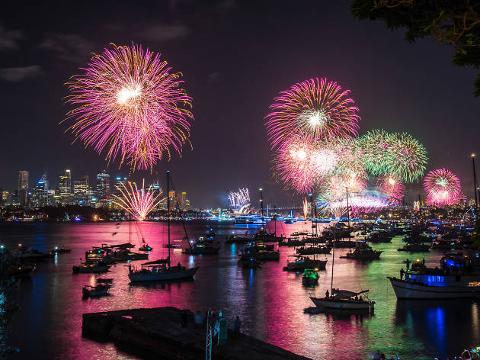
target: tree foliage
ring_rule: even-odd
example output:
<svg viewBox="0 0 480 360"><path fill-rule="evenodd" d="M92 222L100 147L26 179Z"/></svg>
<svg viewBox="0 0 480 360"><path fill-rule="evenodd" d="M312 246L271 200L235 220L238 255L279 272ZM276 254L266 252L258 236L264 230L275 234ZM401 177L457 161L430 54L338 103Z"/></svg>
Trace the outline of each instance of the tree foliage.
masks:
<svg viewBox="0 0 480 360"><path fill-rule="evenodd" d="M431 37L440 42L454 47L455 52L453 62L460 66L471 66L478 69L480 65L480 0L354 0L352 7L353 15L360 19L383 20L390 29L406 28L406 40L411 41L426 37ZM475 95L480 96L480 73L475 79Z"/></svg>

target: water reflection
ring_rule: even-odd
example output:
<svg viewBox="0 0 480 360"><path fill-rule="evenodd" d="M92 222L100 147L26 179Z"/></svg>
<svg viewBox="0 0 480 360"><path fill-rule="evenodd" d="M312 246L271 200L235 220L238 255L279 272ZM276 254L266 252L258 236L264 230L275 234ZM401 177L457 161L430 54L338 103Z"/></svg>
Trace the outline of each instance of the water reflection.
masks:
<svg viewBox="0 0 480 360"><path fill-rule="evenodd" d="M48 359L53 358L84 359L97 358L106 359L129 358L108 344L98 344L81 338L81 317L83 313L141 307L170 306L202 310L210 308L223 309L229 319L240 315L245 332L295 352L316 359L332 358L335 353L335 359L367 358L369 352L379 349L391 354L398 353L407 360L421 354L429 358L457 353L470 344L480 343L478 305L474 303L452 303L434 304L422 302L397 302L393 292L385 277L397 274L406 255L396 251L402 240L396 239L390 244L380 244L375 247L384 251L381 261L361 263L338 257L348 250L336 250L334 286L358 290L370 289L370 297L376 301L375 315L371 317L311 315L303 313L304 308L311 306L310 296L322 296L330 286L332 261L329 255L326 271L320 272L319 286L312 288L302 287L301 276L281 271L289 256L295 252L293 248L281 248L280 261L265 263L260 269L252 270L243 269L237 265L239 245L223 243L218 256L187 256L178 251L172 251L172 261L200 267L194 281L143 286L130 286L128 278L128 268L123 264L114 265L107 277L115 278L110 297L82 300L81 287L95 282L95 275L83 274L72 275L71 269L92 245L115 244L130 241L139 246L143 238L153 247L150 260L166 256L168 250L164 246L166 226L160 223L122 224L118 226L114 224L48 224L6 225L1 228L2 240L10 246L19 242L46 251L56 246L71 248L72 252L41 264L30 281L23 281L17 286L16 297L20 305L20 310L13 319L9 331L11 341L22 350L18 358ZM245 233L246 228L235 228L222 225L214 229L219 239L223 241L228 233ZM286 225L278 222L278 234L309 229L309 224ZM201 225L189 225L187 229L190 236L198 236L208 231L209 227ZM182 239L184 235L182 225L174 224L171 239ZM427 262L435 263L441 254L428 254Z"/></svg>

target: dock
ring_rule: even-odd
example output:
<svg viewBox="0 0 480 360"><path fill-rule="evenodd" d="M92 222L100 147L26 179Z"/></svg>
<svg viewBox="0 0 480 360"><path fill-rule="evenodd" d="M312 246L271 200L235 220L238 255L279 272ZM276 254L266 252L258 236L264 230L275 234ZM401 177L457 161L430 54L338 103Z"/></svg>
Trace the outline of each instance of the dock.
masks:
<svg viewBox="0 0 480 360"><path fill-rule="evenodd" d="M172 307L162 307L160 308L147 308L83 314L82 329L82 336L95 341L114 343L119 350L145 359L175 359L196 360L205 358L205 326L196 326L193 322L193 312ZM213 346L213 359L237 360L244 359L281 360L308 360L308 358L298 355L250 336L243 334L234 335L230 330L225 344ZM188 314L187 325L182 324L182 313Z"/></svg>

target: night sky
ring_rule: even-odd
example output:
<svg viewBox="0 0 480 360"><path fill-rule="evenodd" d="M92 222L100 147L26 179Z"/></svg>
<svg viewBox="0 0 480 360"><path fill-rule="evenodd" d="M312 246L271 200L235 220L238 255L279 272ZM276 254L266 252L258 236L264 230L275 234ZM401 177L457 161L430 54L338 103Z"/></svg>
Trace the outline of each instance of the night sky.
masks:
<svg viewBox="0 0 480 360"><path fill-rule="evenodd" d="M97 1L11 1L3 3L0 15L0 97L1 101L0 186L15 189L18 169L29 170L31 183L45 171L54 184L65 167L71 168L74 179L86 174L92 177L105 167L112 175L128 173L128 168L118 169L118 163L107 166L103 157L77 143L71 144L73 136L65 131L68 125L60 124L67 110L62 99L66 94L65 81L87 63L92 52L99 52L110 43L123 44L139 43L163 54L175 70L183 72L187 90L194 100L194 120L191 139L194 150L185 147L182 159L175 155L170 163L160 162L153 173L137 172L134 178L162 176L167 167L172 170L177 190L187 191L194 207L225 205L227 191L246 186L252 191L260 186L264 186L266 202L287 205L296 200L293 193L283 191L282 186L274 181L271 171L271 157L264 126L264 117L274 96L294 83L314 76L327 77L350 89L360 109L362 133L375 128L408 132L425 144L431 157L427 168L447 167L460 175L465 193L470 195L472 186L470 152L480 152L478 143L480 99L473 96L474 70L454 66L451 61L452 49L428 39L411 44L405 41L402 31L391 32L380 22L359 21L351 16L350 1L293 1L289 0L255 1L110 1ZM418 185L407 187L410 197L416 196Z"/></svg>

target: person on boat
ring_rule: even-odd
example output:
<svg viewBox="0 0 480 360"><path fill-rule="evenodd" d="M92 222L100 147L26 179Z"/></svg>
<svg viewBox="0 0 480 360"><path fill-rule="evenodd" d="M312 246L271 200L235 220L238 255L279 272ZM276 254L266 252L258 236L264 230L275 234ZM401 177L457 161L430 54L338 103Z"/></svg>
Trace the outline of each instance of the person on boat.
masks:
<svg viewBox="0 0 480 360"><path fill-rule="evenodd" d="M234 321L234 325L233 332L235 336L238 336L240 333L241 325L241 321L238 315L237 315Z"/></svg>
<svg viewBox="0 0 480 360"><path fill-rule="evenodd" d="M403 268L401 268L400 271L400 280L403 280L404 274L405 273Z"/></svg>
<svg viewBox="0 0 480 360"><path fill-rule="evenodd" d="M327 288L325 295L326 298L329 298L329 294L330 295L328 290Z"/></svg>
<svg viewBox="0 0 480 360"><path fill-rule="evenodd" d="M408 258L407 258L405 262L406 264L406 269L409 270L411 262Z"/></svg>

